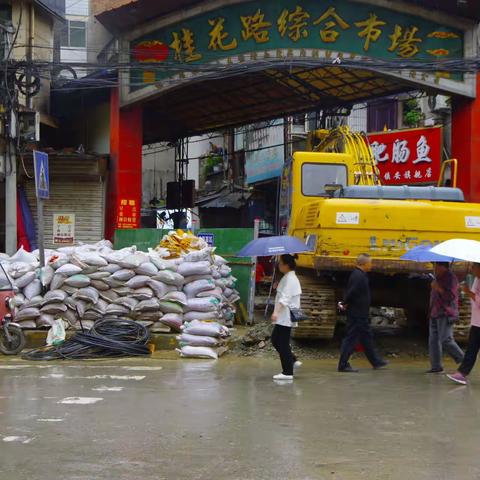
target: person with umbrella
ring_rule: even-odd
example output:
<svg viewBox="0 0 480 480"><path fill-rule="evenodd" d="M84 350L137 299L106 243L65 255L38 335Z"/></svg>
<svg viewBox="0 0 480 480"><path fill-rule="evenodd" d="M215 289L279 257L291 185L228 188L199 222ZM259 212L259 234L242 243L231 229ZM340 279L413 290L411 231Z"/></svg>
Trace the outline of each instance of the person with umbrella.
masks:
<svg viewBox="0 0 480 480"><path fill-rule="evenodd" d="M455 341L453 335L453 327L459 316L459 284L456 275L451 271L449 262L434 262L434 274L435 278L431 284L430 311L429 334L429 354L431 366L427 373L443 373L442 358L443 350L445 350L454 360L458 365L463 361L464 353Z"/></svg>
<svg viewBox="0 0 480 480"><path fill-rule="evenodd" d="M298 368L301 364L291 350L291 333L292 327L298 326L292 320L290 310L300 308L300 300L302 292L300 283L295 273L297 255L284 254L280 257L279 264L279 269L283 276L278 285L274 309L271 319L274 326L271 338L272 344L278 353L281 361L282 368L282 372L274 376L274 380L293 380L294 376L294 368Z"/></svg>
<svg viewBox="0 0 480 480"><path fill-rule="evenodd" d="M292 327L296 327L296 322L292 322L292 310L300 309L300 300L302 292L300 283L295 273L297 253L308 252L312 249L299 239L291 236L274 236L255 239L249 243L238 252L237 257L279 256L279 270L284 274L277 287L274 310L271 319L274 324L271 340L280 357L283 372L274 376L274 380L294 380L294 369L302 365L292 352L290 343Z"/></svg>
<svg viewBox="0 0 480 480"><path fill-rule="evenodd" d="M463 360L456 373L447 375L448 378L454 382L464 385L467 385L467 377L475 365L480 348L480 263L474 263L472 268L475 279L472 288L467 285L463 286L464 293L470 298L472 311L471 314L471 324L467 349Z"/></svg>

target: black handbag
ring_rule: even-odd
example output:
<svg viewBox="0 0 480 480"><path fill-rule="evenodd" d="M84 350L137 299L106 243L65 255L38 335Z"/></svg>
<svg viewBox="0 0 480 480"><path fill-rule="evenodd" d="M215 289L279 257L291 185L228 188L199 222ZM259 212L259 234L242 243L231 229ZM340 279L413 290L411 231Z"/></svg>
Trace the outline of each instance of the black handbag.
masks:
<svg viewBox="0 0 480 480"><path fill-rule="evenodd" d="M291 308L290 311L290 318L292 323L296 323L301 322L307 320L307 316L301 308Z"/></svg>

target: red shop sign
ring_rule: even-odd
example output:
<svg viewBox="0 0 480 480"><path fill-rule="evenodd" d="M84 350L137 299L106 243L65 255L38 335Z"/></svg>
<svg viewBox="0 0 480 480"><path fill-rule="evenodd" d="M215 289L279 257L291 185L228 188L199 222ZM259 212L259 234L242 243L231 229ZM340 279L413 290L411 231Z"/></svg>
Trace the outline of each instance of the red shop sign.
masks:
<svg viewBox="0 0 480 480"><path fill-rule="evenodd" d="M440 175L442 146L442 127L430 127L426 128L409 129L367 134L375 159L381 174L381 182L386 185L391 184L404 185L422 183L437 183Z"/></svg>

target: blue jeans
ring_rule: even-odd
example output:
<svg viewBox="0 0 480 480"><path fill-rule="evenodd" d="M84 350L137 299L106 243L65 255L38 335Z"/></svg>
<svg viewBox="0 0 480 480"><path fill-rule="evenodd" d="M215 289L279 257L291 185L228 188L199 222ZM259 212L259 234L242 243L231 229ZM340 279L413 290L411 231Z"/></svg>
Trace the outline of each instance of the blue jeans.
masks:
<svg viewBox="0 0 480 480"><path fill-rule="evenodd" d="M431 318L429 328L429 353L432 370L442 370L443 368L442 364L443 350L445 350L453 359L457 364L461 363L464 357L464 353L455 341L453 335L453 327L455 319L444 317L440 317L436 318Z"/></svg>

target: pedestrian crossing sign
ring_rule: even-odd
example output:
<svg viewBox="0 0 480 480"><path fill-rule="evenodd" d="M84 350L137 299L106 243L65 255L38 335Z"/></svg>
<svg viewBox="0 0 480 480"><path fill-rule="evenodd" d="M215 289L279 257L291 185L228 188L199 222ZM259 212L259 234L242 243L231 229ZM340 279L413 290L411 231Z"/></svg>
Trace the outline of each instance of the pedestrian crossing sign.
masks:
<svg viewBox="0 0 480 480"><path fill-rule="evenodd" d="M36 194L37 198L42 199L49 199L49 177L48 158L48 154L38 151L33 151L34 158L35 180L36 190Z"/></svg>

